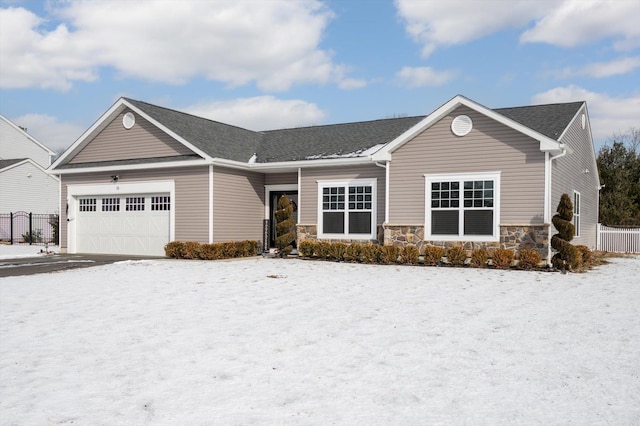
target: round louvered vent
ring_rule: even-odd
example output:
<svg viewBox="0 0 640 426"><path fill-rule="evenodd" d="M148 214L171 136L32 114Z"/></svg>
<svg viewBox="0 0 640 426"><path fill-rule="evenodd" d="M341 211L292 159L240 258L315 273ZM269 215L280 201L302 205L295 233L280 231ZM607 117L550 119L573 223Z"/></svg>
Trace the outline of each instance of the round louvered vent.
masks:
<svg viewBox="0 0 640 426"><path fill-rule="evenodd" d="M122 122L125 129L128 129L132 128L135 123L135 117L133 113L131 112L127 112L123 117L123 118Z"/></svg>
<svg viewBox="0 0 640 426"><path fill-rule="evenodd" d="M468 134L471 130L473 126L472 120L469 116L465 115L459 115L453 119L451 125L451 129L454 134L458 136L464 136Z"/></svg>

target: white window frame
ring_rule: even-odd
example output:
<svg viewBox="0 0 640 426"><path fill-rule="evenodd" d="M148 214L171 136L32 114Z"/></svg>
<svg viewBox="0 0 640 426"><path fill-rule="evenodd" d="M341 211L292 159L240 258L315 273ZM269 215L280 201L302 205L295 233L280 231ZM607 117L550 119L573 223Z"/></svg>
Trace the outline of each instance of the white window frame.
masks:
<svg viewBox="0 0 640 426"><path fill-rule="evenodd" d="M321 180L317 181L318 186L317 209L317 230L319 239L347 239L358 240L376 239L377 232L377 178L369 179L331 180ZM345 192L344 229L349 230L349 219L348 198L349 194L348 190L350 186L371 186L371 229L369 234L351 234L346 232L341 234L337 233L325 233L323 230L323 189L331 187L345 187Z"/></svg>
<svg viewBox="0 0 640 426"><path fill-rule="evenodd" d="M501 183L501 172L484 172L480 173L435 174L425 174L425 240L448 241L481 241L498 242L500 238L500 205ZM491 180L494 182L493 207L493 222L492 226L493 232L491 235L464 235L464 212L465 210L463 202L464 181L480 181ZM457 208L460 213L458 217L459 222L458 227L459 233L455 235L432 234L431 229L431 214L432 210L431 203L431 184L435 182L450 182L453 181L460 181L460 204Z"/></svg>
<svg viewBox="0 0 640 426"><path fill-rule="evenodd" d="M575 232L574 237L580 237L580 226L581 228L580 212L581 196L580 192L573 190L573 223L575 228Z"/></svg>

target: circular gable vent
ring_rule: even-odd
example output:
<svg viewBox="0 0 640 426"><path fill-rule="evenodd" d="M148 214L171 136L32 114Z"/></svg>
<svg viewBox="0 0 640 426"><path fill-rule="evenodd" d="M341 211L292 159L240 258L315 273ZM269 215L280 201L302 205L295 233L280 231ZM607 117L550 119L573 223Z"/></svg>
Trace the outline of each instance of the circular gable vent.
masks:
<svg viewBox="0 0 640 426"><path fill-rule="evenodd" d="M123 118L122 122L125 129L128 129L132 128L135 123L135 117L133 113L131 112L127 112L123 117Z"/></svg>
<svg viewBox="0 0 640 426"><path fill-rule="evenodd" d="M468 134L471 130L473 126L472 120L469 116L465 115L459 115L453 119L451 125L451 129L454 134L458 136L464 136Z"/></svg>

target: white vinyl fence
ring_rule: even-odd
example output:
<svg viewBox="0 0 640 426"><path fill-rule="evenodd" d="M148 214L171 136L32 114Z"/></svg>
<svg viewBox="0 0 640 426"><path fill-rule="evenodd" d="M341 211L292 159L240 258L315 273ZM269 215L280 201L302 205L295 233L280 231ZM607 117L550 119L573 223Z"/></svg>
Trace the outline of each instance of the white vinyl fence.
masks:
<svg viewBox="0 0 640 426"><path fill-rule="evenodd" d="M640 228L626 228L610 227L598 224L597 233L597 246L598 250L613 252L632 253L640 253Z"/></svg>

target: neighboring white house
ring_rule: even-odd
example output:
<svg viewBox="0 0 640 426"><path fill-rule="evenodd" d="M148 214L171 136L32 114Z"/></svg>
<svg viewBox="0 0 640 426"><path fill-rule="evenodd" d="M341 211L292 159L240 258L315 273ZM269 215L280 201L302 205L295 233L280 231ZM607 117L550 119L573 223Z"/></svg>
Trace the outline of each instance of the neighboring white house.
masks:
<svg viewBox="0 0 640 426"><path fill-rule="evenodd" d="M53 157L55 153L46 147L23 129L0 114L0 214L23 211L39 214L50 214L59 213L59 179L47 173L46 169L50 166Z"/></svg>

